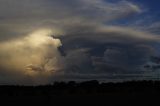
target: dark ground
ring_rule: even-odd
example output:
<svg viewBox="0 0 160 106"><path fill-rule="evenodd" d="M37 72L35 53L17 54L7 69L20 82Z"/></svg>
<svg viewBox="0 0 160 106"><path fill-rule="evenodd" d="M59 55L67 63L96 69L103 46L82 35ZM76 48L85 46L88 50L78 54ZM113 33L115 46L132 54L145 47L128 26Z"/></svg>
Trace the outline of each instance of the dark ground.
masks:
<svg viewBox="0 0 160 106"><path fill-rule="evenodd" d="M24 106L35 105L54 105L52 106L62 105L71 106L69 105L80 106L94 106L92 105L101 106L121 106L126 105L131 106L135 106L139 105L144 106L159 106L160 104L160 81L135 81L119 83L101 83L101 84L97 81L90 81L78 83L73 82L75 81L71 81L67 83L61 82L56 82L52 85L40 86L0 86L0 104L5 104L1 106L11 105L9 106L18 105Z"/></svg>

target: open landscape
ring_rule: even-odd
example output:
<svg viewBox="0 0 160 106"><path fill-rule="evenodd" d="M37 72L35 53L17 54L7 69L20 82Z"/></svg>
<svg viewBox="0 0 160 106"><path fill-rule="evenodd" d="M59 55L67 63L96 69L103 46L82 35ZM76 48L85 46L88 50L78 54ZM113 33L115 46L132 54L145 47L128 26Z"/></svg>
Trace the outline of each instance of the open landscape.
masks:
<svg viewBox="0 0 160 106"><path fill-rule="evenodd" d="M91 80L93 81L89 81L78 83L71 81L67 83L63 82L56 82L52 85L34 86L0 86L0 93L1 103L11 105L17 104L30 105L72 105L81 106L86 105L107 106L128 105L132 106L139 105L154 105L158 103L159 105L160 89L160 81L134 81L119 83L100 83L95 80Z"/></svg>
<svg viewBox="0 0 160 106"><path fill-rule="evenodd" d="M121 106L127 105L130 106L160 106L160 0L0 0L0 106L15 106L19 105L24 106L37 105L50 106L64 105L68 106L72 105L77 106Z"/></svg>

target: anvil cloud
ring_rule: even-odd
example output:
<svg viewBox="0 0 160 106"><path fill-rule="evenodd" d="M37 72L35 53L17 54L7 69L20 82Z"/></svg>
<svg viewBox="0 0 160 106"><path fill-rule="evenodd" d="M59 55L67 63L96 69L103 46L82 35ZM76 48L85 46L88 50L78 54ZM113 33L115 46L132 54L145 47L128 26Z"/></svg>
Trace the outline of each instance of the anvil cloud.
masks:
<svg viewBox="0 0 160 106"><path fill-rule="evenodd" d="M142 7L135 3L125 0L114 1L110 0L1 0L0 3L0 84L43 84L50 83L55 80L81 80L94 79L112 81L119 75L137 75L143 77L146 73L142 67L149 61L149 58L157 53L156 48L153 46L159 43L159 38L158 33L153 33L150 27L151 31L147 31L135 25L114 25L112 23L127 19L136 16L140 16L144 11ZM117 77L121 80L125 79L122 77ZM126 78L131 79L133 78Z"/></svg>

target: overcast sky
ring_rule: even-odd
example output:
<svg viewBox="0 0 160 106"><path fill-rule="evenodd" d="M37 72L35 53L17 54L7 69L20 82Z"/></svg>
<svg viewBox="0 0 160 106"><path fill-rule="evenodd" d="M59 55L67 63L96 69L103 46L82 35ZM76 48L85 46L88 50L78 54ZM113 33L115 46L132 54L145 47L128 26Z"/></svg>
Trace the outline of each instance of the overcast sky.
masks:
<svg viewBox="0 0 160 106"><path fill-rule="evenodd" d="M156 66L160 65L151 62L151 57L156 56L158 59L160 51L159 47L160 41L159 37L160 33L159 6L160 2L157 0L0 0L0 84L45 84L50 83L56 80L87 80L96 79L102 81L117 81L145 79L149 78L154 79L159 78L159 69L154 70L150 69L145 69L144 66L152 64Z"/></svg>

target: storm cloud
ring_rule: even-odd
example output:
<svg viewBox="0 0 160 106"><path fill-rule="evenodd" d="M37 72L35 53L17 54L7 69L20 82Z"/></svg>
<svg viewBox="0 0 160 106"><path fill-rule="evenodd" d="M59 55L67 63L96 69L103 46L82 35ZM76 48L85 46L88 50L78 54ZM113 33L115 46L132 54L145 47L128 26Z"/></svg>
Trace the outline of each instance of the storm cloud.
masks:
<svg viewBox="0 0 160 106"><path fill-rule="evenodd" d="M0 73L2 73L0 77L0 83L5 84L43 84L50 83L55 80L73 80L102 79L108 80L113 79L117 75L136 75L143 76L144 72L143 67L149 60L150 56L153 56L156 52L154 45L159 43L159 38L157 34L141 30L135 29L135 27L128 26L112 25L110 23L138 15L143 13L143 8L136 4L125 0L120 0L115 2L108 0L38 0L1 0L0 3Z"/></svg>

